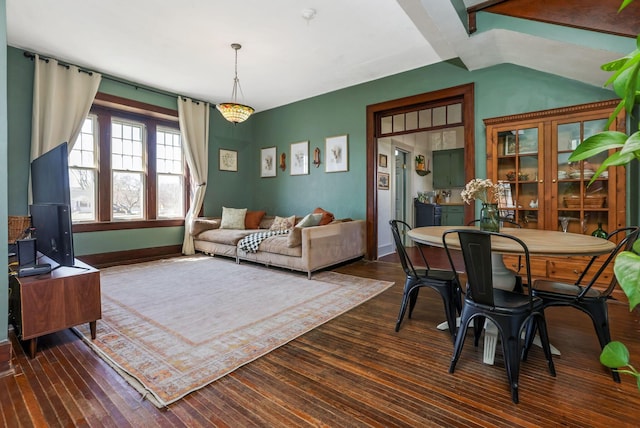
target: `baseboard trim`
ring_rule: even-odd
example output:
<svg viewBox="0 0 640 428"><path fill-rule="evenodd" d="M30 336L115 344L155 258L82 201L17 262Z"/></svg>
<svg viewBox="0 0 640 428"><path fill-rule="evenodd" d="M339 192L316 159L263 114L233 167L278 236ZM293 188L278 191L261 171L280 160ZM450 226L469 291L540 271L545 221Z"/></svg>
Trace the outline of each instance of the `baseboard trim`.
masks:
<svg viewBox="0 0 640 428"><path fill-rule="evenodd" d="M14 370L11 364L12 352L12 346L9 340L4 341L0 342L0 378L14 374Z"/></svg>
<svg viewBox="0 0 640 428"><path fill-rule="evenodd" d="M137 263L165 258L178 256L182 254L182 245L172 245L170 246L156 247L122 251L95 254L79 256L77 258L88 264L97 268L103 268L111 266L127 264Z"/></svg>

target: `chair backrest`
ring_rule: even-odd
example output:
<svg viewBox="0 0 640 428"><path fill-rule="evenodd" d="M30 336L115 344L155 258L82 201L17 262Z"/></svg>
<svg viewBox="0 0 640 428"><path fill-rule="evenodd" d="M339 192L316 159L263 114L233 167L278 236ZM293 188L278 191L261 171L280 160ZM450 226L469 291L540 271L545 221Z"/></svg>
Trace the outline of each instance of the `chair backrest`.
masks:
<svg viewBox="0 0 640 428"><path fill-rule="evenodd" d="M389 221L396 249L398 255L405 274L417 277L418 275L414 266L405 248L400 230L400 226L404 232L412 229L406 222L399 220L391 220ZM426 268L429 269L429 266L423 253L420 248L418 248Z"/></svg>
<svg viewBox="0 0 640 428"><path fill-rule="evenodd" d="M463 257L467 279L467 294L477 303L494 307L493 286L493 273L491 255L491 239L509 239L518 243L522 248L522 252L525 258L526 266L527 283L531 285L530 261L529 251L525 243L518 238L504 233L464 229L452 229L444 232L443 237L443 243L452 268L456 271L450 249L451 241L447 242L447 237L452 234L457 234L458 240ZM527 288L531 304L532 298L530 287Z"/></svg>
<svg viewBox="0 0 640 428"><path fill-rule="evenodd" d="M500 227L509 227L522 228L522 225L513 219L509 217L500 217L499 219L500 223ZM479 225L481 221L480 219L475 219L467 223L467 226L472 226L477 224Z"/></svg>
<svg viewBox="0 0 640 428"><path fill-rule="evenodd" d="M616 246L608 255L600 267L592 277L577 298L582 298L593 286L601 275L607 268L619 253L623 251L631 251L634 244L640 233L640 227L636 226L630 226L617 229L607 235L607 239L614 242L618 241ZM590 268L591 268L598 256L593 256L576 282L576 284L581 284ZM613 291L618 282L614 274L608 286L601 294L608 297Z"/></svg>

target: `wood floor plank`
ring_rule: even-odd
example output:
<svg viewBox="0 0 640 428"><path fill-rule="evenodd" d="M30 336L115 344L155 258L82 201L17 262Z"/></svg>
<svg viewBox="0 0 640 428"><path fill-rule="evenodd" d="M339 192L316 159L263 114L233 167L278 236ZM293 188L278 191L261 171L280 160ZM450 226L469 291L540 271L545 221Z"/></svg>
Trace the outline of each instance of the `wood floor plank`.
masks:
<svg viewBox="0 0 640 428"><path fill-rule="evenodd" d="M549 375L542 351L538 348L532 350L528 360L521 365L519 405L512 404L501 349L497 349L495 366L488 366L482 362L483 344L474 349L470 332L454 374L448 374L453 345L449 332L434 328L445 318L440 296L430 290L421 290L412 319L405 318L399 332L394 332L404 281L404 273L395 261L370 262L362 260L337 267L338 272L396 282L394 286L369 301L334 319L164 409L158 409L147 401L69 330L40 338L37 358L29 359L12 333L14 374L0 379L1 425L12 427L48 426L243 427L263 426L462 427L517 427L560 426L566 427L637 426L637 419L631 409L640 408L640 393L631 377L623 375L620 385L612 381L610 372L598 362L600 350L590 319L578 311L554 307L546 313L552 343L560 348L562 355L554 358L557 378ZM611 301L609 307L612 337L626 343L637 366L640 358L640 317L638 311L629 312L625 302ZM437 252L429 255L431 264L446 263L446 258Z"/></svg>

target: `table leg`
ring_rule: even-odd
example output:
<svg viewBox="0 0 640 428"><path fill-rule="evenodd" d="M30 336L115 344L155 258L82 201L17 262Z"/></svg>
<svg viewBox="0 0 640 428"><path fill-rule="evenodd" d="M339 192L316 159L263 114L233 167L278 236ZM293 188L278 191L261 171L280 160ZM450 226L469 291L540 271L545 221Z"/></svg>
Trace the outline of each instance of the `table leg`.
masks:
<svg viewBox="0 0 640 428"><path fill-rule="evenodd" d="M89 322L89 323L91 339L94 340L95 340L96 336L96 321L93 321Z"/></svg>
<svg viewBox="0 0 640 428"><path fill-rule="evenodd" d="M29 352L30 358L35 358L37 350L37 338L36 338L29 339L29 343L28 341L29 347Z"/></svg>
<svg viewBox="0 0 640 428"><path fill-rule="evenodd" d="M509 291L513 291L516 284L516 274L505 266L502 255L497 253L491 253L492 266L493 286L496 288ZM485 322L484 333L484 345L483 362L490 365L494 364L495 351L498 341L498 329L488 318Z"/></svg>

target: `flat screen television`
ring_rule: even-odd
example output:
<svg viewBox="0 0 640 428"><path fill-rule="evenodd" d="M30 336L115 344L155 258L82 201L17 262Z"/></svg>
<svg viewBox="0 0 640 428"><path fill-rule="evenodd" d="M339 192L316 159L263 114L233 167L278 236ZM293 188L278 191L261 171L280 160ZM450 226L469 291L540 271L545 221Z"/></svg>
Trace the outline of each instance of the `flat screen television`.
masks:
<svg viewBox="0 0 640 428"><path fill-rule="evenodd" d="M71 212L68 205L64 204L32 204L30 209L36 242L36 249L41 253L63 266L74 266L74 256L72 234L72 227Z"/></svg>
<svg viewBox="0 0 640 428"><path fill-rule="evenodd" d="M68 144L65 142L38 157L31 162L31 173L32 193L33 203L37 204L50 203L71 205L70 198L70 185L68 169Z"/></svg>
<svg viewBox="0 0 640 428"><path fill-rule="evenodd" d="M68 163L68 152L67 143L65 142L35 159L31 163L31 179L33 203L30 207L31 220L36 240L36 250L63 266L74 266L74 260L72 225L70 205L70 193Z"/></svg>

